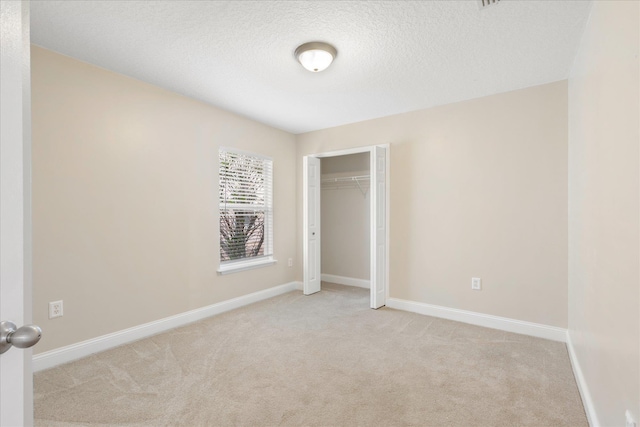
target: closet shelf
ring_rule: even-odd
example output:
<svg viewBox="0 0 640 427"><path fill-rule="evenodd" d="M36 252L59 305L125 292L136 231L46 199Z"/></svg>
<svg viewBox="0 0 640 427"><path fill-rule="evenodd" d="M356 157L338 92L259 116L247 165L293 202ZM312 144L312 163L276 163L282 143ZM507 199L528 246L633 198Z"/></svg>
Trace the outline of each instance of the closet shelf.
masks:
<svg viewBox="0 0 640 427"><path fill-rule="evenodd" d="M361 175L357 176L350 176L342 177L328 178L324 178L322 179L322 183L326 183L347 182L369 180L371 176L367 175Z"/></svg>
<svg viewBox="0 0 640 427"><path fill-rule="evenodd" d="M322 178L321 181L322 185L322 189L330 190L337 189L347 189L358 188L365 197L368 190L369 186L368 184L363 186L361 183L369 181L370 177L369 175L359 175L355 176L351 176L328 178Z"/></svg>

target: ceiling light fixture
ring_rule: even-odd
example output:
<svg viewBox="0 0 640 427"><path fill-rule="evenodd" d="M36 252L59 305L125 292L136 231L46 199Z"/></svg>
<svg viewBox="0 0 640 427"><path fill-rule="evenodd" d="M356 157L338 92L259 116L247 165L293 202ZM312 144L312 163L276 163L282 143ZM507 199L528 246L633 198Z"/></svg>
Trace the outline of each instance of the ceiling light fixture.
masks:
<svg viewBox="0 0 640 427"><path fill-rule="evenodd" d="M295 51L295 57L302 65L306 69L312 72L319 72L324 70L330 66L337 54L337 50L332 46L323 42L309 42L299 46Z"/></svg>

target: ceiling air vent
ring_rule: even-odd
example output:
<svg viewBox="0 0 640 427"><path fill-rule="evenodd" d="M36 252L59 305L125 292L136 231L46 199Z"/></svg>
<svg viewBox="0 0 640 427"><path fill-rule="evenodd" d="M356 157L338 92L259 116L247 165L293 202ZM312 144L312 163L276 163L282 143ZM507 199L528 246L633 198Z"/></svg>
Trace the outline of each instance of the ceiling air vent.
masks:
<svg viewBox="0 0 640 427"><path fill-rule="evenodd" d="M498 4L501 1L499 0L479 0L479 3L480 9L483 9L490 6Z"/></svg>

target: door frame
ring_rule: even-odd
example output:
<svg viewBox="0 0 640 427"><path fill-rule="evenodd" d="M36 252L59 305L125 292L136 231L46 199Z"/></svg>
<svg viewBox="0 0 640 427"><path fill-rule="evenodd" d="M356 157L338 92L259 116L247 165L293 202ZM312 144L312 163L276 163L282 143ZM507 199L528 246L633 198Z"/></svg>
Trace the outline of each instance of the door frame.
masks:
<svg viewBox="0 0 640 427"><path fill-rule="evenodd" d="M2 248L0 252L0 321L13 321L18 327L31 322L32 312L31 284L32 280L31 201L31 125L30 5L28 0L1 2L2 18L0 29L2 48L2 71L0 75L0 152L0 203L2 210L0 217L0 241ZM11 348L0 356L0 426L33 425L32 349Z"/></svg>
<svg viewBox="0 0 640 427"><path fill-rule="evenodd" d="M303 171L306 170L306 157L325 158L361 153L369 153L371 166L372 160L375 156L375 148L380 147L385 148L385 226L386 231L385 242L385 254L383 262L385 263L384 285L385 287L385 304L389 297L389 260L390 256L389 247L390 205L389 201L390 191L390 144L380 144L311 154L303 156ZM372 203L370 206L370 236L373 236L376 231L377 217L377 210L373 205L374 198L371 197ZM371 308L373 308L373 295L375 294L374 281L371 277L374 267L372 262L373 252L370 247L369 253L370 265L370 284ZM303 224L306 224L305 212L307 211L305 204L308 197L306 178L303 181ZM304 270L308 264L307 253L303 250L303 282L308 275ZM375 180L370 179L369 195L375 193ZM304 248L308 245L307 234L303 228L303 239L302 243ZM370 165L370 174L372 173L372 168ZM370 245L373 243L370 238Z"/></svg>

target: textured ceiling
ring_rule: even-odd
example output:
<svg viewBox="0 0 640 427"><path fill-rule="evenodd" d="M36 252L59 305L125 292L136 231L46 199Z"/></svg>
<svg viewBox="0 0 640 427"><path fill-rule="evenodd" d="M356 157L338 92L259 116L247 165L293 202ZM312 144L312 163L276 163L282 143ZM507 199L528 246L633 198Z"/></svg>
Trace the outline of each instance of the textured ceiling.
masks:
<svg viewBox="0 0 640 427"><path fill-rule="evenodd" d="M562 1L506 0L482 10L476 0L460 1L150 1L43 1L31 0L32 43L174 91L293 133L300 133L449 103L551 82L567 78L590 10L590 2L574 0ZM292 56L297 45L316 40L329 42L337 48L338 56L330 68L320 73L308 73Z"/></svg>

